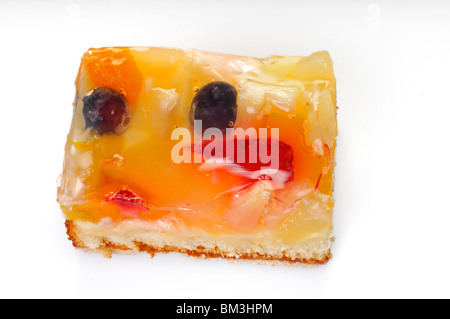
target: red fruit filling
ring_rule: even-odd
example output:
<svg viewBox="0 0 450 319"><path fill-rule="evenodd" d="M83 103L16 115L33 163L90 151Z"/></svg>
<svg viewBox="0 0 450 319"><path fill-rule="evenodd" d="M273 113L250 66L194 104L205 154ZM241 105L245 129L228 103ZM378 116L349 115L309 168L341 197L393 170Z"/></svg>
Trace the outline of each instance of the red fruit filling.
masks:
<svg viewBox="0 0 450 319"><path fill-rule="evenodd" d="M114 202L119 204L124 205L130 206L136 208L141 208L147 210L148 210L147 206L147 202L135 193L127 188L123 188L123 189L111 195L106 198L106 201L110 202Z"/></svg>
<svg viewBox="0 0 450 319"><path fill-rule="evenodd" d="M251 180L271 180L283 184L293 180L294 176L293 159L293 150L291 146L279 140L254 138L246 138L245 140L241 139L234 139L234 151L227 149L233 146L233 142L229 139L204 141L201 147L194 145L191 148L195 153L202 152L204 162L203 169L214 168L222 168L235 174L243 176Z"/></svg>

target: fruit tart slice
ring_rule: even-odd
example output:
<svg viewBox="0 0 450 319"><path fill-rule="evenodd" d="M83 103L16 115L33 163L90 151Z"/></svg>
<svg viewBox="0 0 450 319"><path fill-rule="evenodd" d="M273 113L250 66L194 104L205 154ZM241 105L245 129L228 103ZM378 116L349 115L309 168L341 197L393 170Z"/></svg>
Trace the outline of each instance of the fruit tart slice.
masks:
<svg viewBox="0 0 450 319"><path fill-rule="evenodd" d="M276 264L323 264L329 260L332 241L333 176L337 129L335 80L332 62L327 52L318 52L308 57L272 57L260 59L197 51L160 48L103 48L89 50L83 57L76 82L76 94L72 124L65 149L64 167L58 189L58 200L65 216L68 235L76 247L109 255L114 252L138 253L179 252L198 257L224 258Z"/></svg>

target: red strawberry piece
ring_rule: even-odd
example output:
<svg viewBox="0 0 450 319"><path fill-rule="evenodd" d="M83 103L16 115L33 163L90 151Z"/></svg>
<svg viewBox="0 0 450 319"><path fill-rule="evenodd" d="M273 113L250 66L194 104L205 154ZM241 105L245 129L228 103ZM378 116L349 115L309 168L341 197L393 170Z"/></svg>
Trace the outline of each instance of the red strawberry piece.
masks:
<svg viewBox="0 0 450 319"><path fill-rule="evenodd" d="M202 150L204 162L200 169L207 170L222 168L234 174L240 175L251 180L270 180L282 185L294 179L293 156L293 151L291 146L284 142L278 140L254 138L252 139L247 138L243 140L234 139L234 153L230 153L227 157L227 143L233 145L229 140L225 139L218 142L214 141L204 141L201 148L193 146L191 148L194 152ZM266 147L267 159L262 159L260 155L260 147ZM223 150L222 154L211 146L208 146L213 143L218 146L222 143ZM274 144L274 154L272 154L272 143L278 143L278 148Z"/></svg>
<svg viewBox="0 0 450 319"><path fill-rule="evenodd" d="M106 201L110 202L114 202L118 204L124 205L135 208L139 208L143 209L148 210L147 206L147 202L138 195L132 191L125 187L124 188L106 198Z"/></svg>

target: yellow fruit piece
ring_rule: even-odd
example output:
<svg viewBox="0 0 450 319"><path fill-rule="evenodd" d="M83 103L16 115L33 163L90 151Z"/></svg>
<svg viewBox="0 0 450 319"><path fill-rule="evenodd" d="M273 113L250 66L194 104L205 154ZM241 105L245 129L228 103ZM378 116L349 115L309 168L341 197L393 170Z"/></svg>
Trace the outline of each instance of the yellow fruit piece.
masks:
<svg viewBox="0 0 450 319"><path fill-rule="evenodd" d="M249 189L235 195L234 199L231 203L229 210L227 210L224 216L225 220L232 226L241 230L248 230L256 227L268 204L272 193L272 191L264 181L261 181L256 183Z"/></svg>
<svg viewBox="0 0 450 319"><path fill-rule="evenodd" d="M294 207L286 212L287 217L282 221L277 230L278 236L283 239L284 242L292 244L301 242L311 238L320 237L330 233L332 229L331 226L331 214L332 204L331 197L325 195L315 194L299 201Z"/></svg>
<svg viewBox="0 0 450 319"><path fill-rule="evenodd" d="M328 52L324 51L319 51L311 55L300 60L292 70L292 76L296 79L303 82L307 82L309 84L325 84L326 89L330 90L334 104L336 101L336 95L335 88L336 82L333 69L333 63L330 56Z"/></svg>
<svg viewBox="0 0 450 319"><path fill-rule="evenodd" d="M334 147L335 141L337 134L336 109L333 103L330 91L324 91L314 90L310 95L311 103L305 124L306 126L306 139L309 145L314 145L314 143L326 144L330 148Z"/></svg>

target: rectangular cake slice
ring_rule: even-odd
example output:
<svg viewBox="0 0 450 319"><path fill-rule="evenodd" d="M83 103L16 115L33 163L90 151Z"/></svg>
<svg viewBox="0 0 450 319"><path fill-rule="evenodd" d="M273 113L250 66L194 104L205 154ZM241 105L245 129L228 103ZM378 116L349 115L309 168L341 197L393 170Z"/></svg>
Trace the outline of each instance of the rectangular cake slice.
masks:
<svg viewBox="0 0 450 319"><path fill-rule="evenodd" d="M278 264L323 264L329 260L332 242L333 174L337 132L335 79L332 62L327 52L317 52L308 57L288 57L274 56L260 59L199 51L162 48L104 48L90 50L83 56L76 82L76 93L72 124L65 149L64 166L58 189L58 200L65 216L68 234L75 247L108 255L118 252L135 253L179 252L198 257L223 258Z"/></svg>

